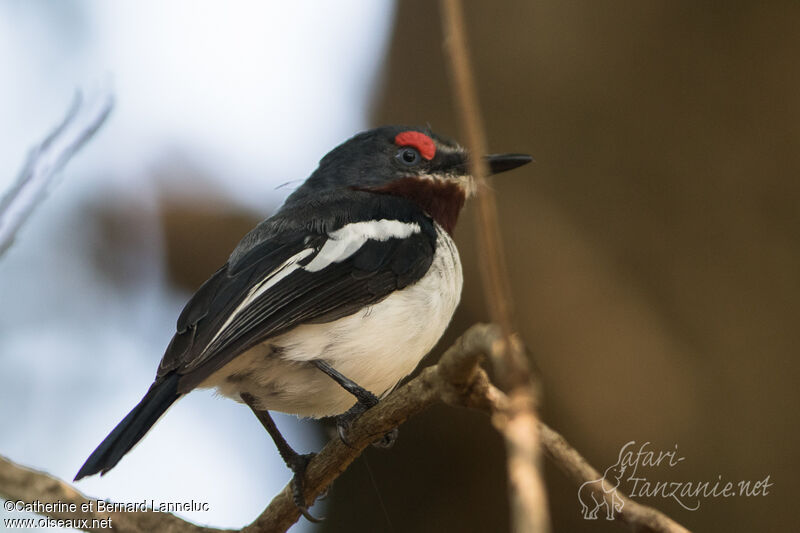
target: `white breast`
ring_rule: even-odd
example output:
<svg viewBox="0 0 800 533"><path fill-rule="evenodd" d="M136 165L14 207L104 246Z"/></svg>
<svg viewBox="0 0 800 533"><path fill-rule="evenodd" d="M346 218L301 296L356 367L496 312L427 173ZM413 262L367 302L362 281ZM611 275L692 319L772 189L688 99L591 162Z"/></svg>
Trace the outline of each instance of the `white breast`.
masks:
<svg viewBox="0 0 800 533"><path fill-rule="evenodd" d="M404 377L410 373L433 347L446 329L459 302L463 283L461 266L457 250L450 236L437 225L437 243L433 261L427 273L417 282L354 314L329 323L303 325L239 356L212 376L203 386L216 386L221 393L238 400L240 392L248 392L258 399L262 408L311 417L321 417L341 414L355 403L355 399L330 378L306 362L315 359L323 359L354 382L379 396L388 392Z"/></svg>

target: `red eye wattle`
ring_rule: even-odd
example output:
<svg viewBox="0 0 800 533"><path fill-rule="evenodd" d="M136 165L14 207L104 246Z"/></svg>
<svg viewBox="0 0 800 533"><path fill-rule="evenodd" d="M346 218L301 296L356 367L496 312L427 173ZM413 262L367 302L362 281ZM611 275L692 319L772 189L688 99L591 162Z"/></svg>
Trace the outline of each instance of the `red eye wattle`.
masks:
<svg viewBox="0 0 800 533"><path fill-rule="evenodd" d="M394 143L398 146L409 146L416 149L424 159L431 160L434 156L436 152L436 147L434 141L428 136L420 132L414 131L404 131L395 136Z"/></svg>

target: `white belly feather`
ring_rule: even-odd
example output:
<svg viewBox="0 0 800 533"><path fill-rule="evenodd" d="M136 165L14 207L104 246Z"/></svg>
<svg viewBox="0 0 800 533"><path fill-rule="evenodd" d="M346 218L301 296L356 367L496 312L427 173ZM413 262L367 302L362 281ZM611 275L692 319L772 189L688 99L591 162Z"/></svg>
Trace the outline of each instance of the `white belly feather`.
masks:
<svg viewBox="0 0 800 533"><path fill-rule="evenodd" d="M202 386L215 386L220 393L238 400L240 392L248 392L257 398L262 408L290 413L305 417L324 417L344 413L356 400L329 377L307 362L314 359L323 359L348 378L380 397L388 392L404 377L411 373L421 360L434 346L446 329L460 299L463 281L461 266L457 250L451 238L437 225L437 241L434 259L427 273L417 282L354 314L328 323L302 325L246 352L215 373Z"/></svg>

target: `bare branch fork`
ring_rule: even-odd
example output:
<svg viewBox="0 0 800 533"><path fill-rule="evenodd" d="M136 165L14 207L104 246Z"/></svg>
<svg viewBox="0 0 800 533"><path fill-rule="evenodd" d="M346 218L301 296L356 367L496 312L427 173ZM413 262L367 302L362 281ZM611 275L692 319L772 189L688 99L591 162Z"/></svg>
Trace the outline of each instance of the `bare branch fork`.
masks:
<svg viewBox="0 0 800 533"><path fill-rule="evenodd" d="M471 172L479 187L477 202L477 236L484 293L492 321L500 326L502 333L502 348L494 351L493 362L498 382L510 400L493 417L494 426L504 436L507 452L507 471L512 511L512 529L517 533L547 533L550 529L550 524L546 490L540 457L539 425L537 411L538 395L532 379L524 347L514 335L513 302L506 269L494 190L484 184L489 169L482 156L488 153L487 143L474 80L470 65L462 4L460 0L440 0L446 56L449 64L457 110L471 158L470 162Z"/></svg>
<svg viewBox="0 0 800 533"><path fill-rule="evenodd" d="M352 443L349 447L335 437L309 463L304 483L309 504L318 497L373 441L415 414L438 402L481 410L494 417L503 416L510 410L513 400L490 382L486 373L479 364L484 357L496 357L504 344L501 331L497 326L477 325L471 328L446 351L437 365L427 368L357 420L348 436ZM79 510L81 504L93 501L66 483L43 473L21 467L0 456L0 496L10 501L75 503ZM43 513L57 519L111 519L112 529L125 532L163 531L170 533L207 533L229 531L198 526L167 513L145 512L121 513L66 513L62 511ZM543 423L538 423L538 433L543 452L578 485L600 478L601 474L558 434ZM284 532L299 519L299 512L292 500L291 485L287 485L272 501L255 521L240 531L247 533ZM624 507L614 516L635 531L672 532L687 532L682 527L658 511L626 498L618 491L616 495L624 500ZM612 506L613 496L597 485L590 486L598 501L603 498ZM100 531L85 526L85 531Z"/></svg>
<svg viewBox="0 0 800 533"><path fill-rule="evenodd" d="M541 449L576 482L594 480L602 478L563 438L539 421L537 413L538 383L534 383L524 345L514 334L514 306L507 272L494 190L484 184L489 169L482 156L489 153L474 78L470 64L462 0L440 0L445 53L451 76L451 85L457 112L471 158L471 172L479 187L476 228L484 293L492 321L500 326L502 335L487 354L491 355L497 381L505 394L493 393L490 409L495 427L505 438L507 453L507 470L512 510L512 529L517 533L547 533L550 529L546 487L540 461ZM631 525L635 530L680 531L685 529L656 511L639 505L622 496L624 511L618 511L616 517ZM601 496L613 510L613 496L609 502L609 492Z"/></svg>

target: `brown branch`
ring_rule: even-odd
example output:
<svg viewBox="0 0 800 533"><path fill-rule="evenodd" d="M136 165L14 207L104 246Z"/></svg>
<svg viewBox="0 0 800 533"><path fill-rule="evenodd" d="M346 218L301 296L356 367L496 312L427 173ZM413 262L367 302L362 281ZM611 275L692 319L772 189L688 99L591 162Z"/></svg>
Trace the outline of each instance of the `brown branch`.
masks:
<svg viewBox="0 0 800 533"><path fill-rule="evenodd" d="M602 474L595 469L559 434L545 424L540 423L540 440L546 456L578 486L588 481L602 479ZM631 530L639 532L655 532L688 533L688 530L667 516L653 508L638 503L632 500L617 488L615 493L623 502L621 510L615 512L615 519L629 526ZM613 500L614 492L603 491L600 484L589 485L596 496L605 500L608 506L613 506Z"/></svg>
<svg viewBox="0 0 800 533"><path fill-rule="evenodd" d="M518 533L543 533L550 530L546 487L541 466L538 431L537 396L523 345L514 336L513 301L507 275L495 196L492 188L485 186L485 178L489 175L487 163L482 156L488 153L486 139L473 75L471 71L462 4L460 0L440 0L446 54L450 68L455 102L469 152L471 173L478 185L476 228L484 293L492 321L500 325L504 341L492 350L491 355L498 382L510 399L507 408L493 416L493 422L505 439L508 459L507 465L512 511L513 530Z"/></svg>
<svg viewBox="0 0 800 533"><path fill-rule="evenodd" d="M479 365L479 360L504 344L501 330L496 326L476 325L463 334L442 356L439 364L428 368L355 421L349 434L352 446L346 446L335 437L309 464L304 482L309 504L351 464L369 444L410 417L439 401L452 405L477 409L496 417L502 417L512 410L513 400L490 382L486 373ZM0 457L0 496L10 501L75 503L78 507L91 501L68 484L43 473L21 467ZM46 516L64 519L74 518L97 519L111 518L111 530L127 532L164 531L170 533L222 532L227 530L200 527L169 514L147 511L128 513L88 513L42 512ZM578 485L601 477L599 473L555 431L540 422L539 435L545 454ZM288 484L254 522L240 531L248 533L284 532L299 519ZM658 511L627 499L620 493L626 504L615 517L635 531L682 532L686 530ZM596 496L605 498L611 504L611 496L598 488ZM102 531L98 528L79 527L86 531Z"/></svg>
<svg viewBox="0 0 800 533"><path fill-rule="evenodd" d="M58 509L62 509L71 504L75 504L76 512L58 510L36 513L56 519L71 520L87 520L88 527L74 526L85 531L98 532L116 531L133 533L155 531L167 533L203 533L228 531L197 526L171 514L148 511L126 512L97 512L97 500L89 499L70 485L43 472L19 466L0 455L0 496L10 502L19 502L48 504L56 504ZM97 525L104 520L108 520L106 527L101 526L91 527L93 519ZM83 513L82 506L88 510Z"/></svg>

